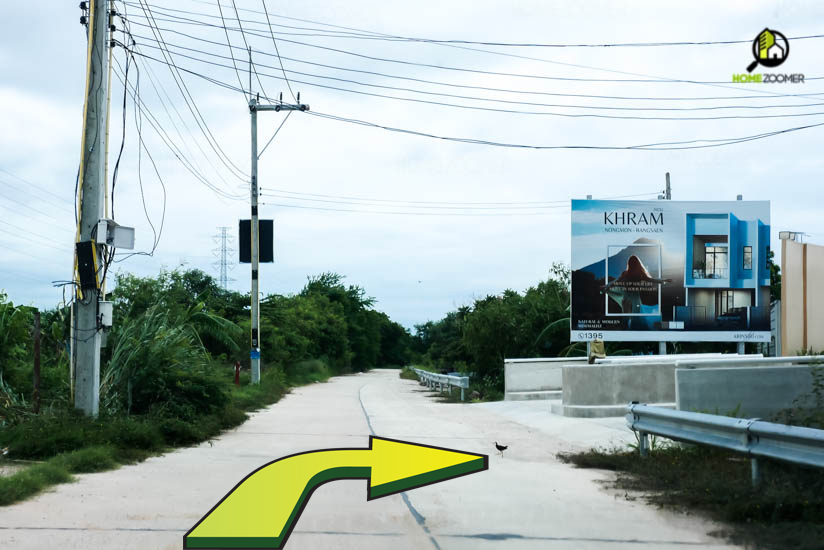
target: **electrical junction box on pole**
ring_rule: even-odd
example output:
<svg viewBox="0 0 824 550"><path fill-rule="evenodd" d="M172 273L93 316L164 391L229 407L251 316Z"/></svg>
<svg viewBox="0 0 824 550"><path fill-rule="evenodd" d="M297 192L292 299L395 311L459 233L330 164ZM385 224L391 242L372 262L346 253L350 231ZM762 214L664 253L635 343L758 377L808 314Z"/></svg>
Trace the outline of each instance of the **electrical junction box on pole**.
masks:
<svg viewBox="0 0 824 550"><path fill-rule="evenodd" d="M103 327L108 328L112 327L113 323L113 302L109 301L99 301L99 313L100 325Z"/></svg>
<svg viewBox="0 0 824 550"><path fill-rule="evenodd" d="M259 263L270 263L274 262L273 246L273 220L269 219L259 219ZM251 263L251 220L246 219L244 220L239 220L239 238L238 243L240 263Z"/></svg>
<svg viewBox="0 0 824 550"><path fill-rule="evenodd" d="M110 219L102 219L98 222L95 239L97 243L102 244L115 248L130 250L134 248L135 229L131 227L122 226Z"/></svg>
<svg viewBox="0 0 824 550"><path fill-rule="evenodd" d="M93 289L99 288L98 271L98 260L94 242L90 241L82 241L76 243L77 274L79 279L80 287L83 291Z"/></svg>

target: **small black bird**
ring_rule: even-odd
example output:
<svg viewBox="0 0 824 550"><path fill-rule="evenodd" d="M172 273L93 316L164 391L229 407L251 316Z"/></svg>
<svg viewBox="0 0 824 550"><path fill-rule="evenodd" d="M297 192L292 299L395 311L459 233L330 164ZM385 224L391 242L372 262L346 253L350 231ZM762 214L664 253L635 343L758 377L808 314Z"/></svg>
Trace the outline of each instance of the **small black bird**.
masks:
<svg viewBox="0 0 824 550"><path fill-rule="evenodd" d="M497 450L501 453L502 459L503 457L503 452L509 447L507 446L501 445L496 442L498 441L495 441L495 446Z"/></svg>

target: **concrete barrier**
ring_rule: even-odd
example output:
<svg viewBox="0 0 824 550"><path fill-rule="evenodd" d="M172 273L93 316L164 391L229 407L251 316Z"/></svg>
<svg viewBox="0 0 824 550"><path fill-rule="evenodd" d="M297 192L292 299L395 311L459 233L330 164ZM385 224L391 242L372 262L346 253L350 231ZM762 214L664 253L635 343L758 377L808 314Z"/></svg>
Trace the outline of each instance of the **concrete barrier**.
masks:
<svg viewBox="0 0 824 550"><path fill-rule="evenodd" d="M675 362L653 361L645 361L640 363L625 363L567 366L562 367L562 402L553 402L551 409L553 413L573 417L596 417L623 416L626 410L626 403L637 401L653 405L675 407L675 393L674 380Z"/></svg>
<svg viewBox="0 0 824 550"><path fill-rule="evenodd" d="M679 410L727 414L737 409L738 416L770 420L781 410L796 406L809 407L814 405L811 394L813 379L812 372L813 368L824 368L806 365L770 366L735 366L726 367L676 368L675 373L676 406Z"/></svg>
<svg viewBox="0 0 824 550"><path fill-rule="evenodd" d="M742 365L749 361L763 360L762 355L742 356L730 354L717 356L693 355L642 356L635 360L631 357L611 361L597 360L595 365L563 366L562 371L562 386L561 401L551 403L551 413L574 417L594 417L623 416L627 402L633 401L671 408L676 407L675 390L675 368L682 362L687 361L699 368L724 365L728 362Z"/></svg>
<svg viewBox="0 0 824 550"><path fill-rule="evenodd" d="M587 357L573 357L571 358L543 358L505 359L504 363L505 377L505 400L557 399L561 398L562 376L561 368L566 365L586 363Z"/></svg>

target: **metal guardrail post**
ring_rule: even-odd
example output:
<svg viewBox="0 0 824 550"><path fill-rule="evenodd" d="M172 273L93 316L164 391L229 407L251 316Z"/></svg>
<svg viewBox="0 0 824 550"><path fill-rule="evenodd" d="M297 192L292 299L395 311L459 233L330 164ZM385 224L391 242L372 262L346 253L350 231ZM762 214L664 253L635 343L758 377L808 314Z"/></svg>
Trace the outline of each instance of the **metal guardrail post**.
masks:
<svg viewBox="0 0 824 550"><path fill-rule="evenodd" d="M758 488L760 485L762 480L761 465L759 458L751 458L751 479L753 488Z"/></svg>
<svg viewBox="0 0 824 550"><path fill-rule="evenodd" d="M639 453L641 457L647 457L649 453L649 446L648 435L646 432L642 432L638 431L639 439Z"/></svg>

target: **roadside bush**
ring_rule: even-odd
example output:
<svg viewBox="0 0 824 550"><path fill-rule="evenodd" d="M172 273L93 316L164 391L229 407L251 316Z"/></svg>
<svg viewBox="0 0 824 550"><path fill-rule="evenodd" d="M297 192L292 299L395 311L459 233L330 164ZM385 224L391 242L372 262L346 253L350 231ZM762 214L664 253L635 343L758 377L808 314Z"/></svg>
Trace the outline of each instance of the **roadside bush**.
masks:
<svg viewBox="0 0 824 550"><path fill-rule="evenodd" d="M64 469L68 472L75 473L87 473L103 471L113 469L119 465L116 455L116 449L110 446L100 445L61 454L49 461L49 463Z"/></svg>
<svg viewBox="0 0 824 550"><path fill-rule="evenodd" d="M400 378L403 379L414 380L418 381L418 375L413 371L411 367L403 367L399 374Z"/></svg>

